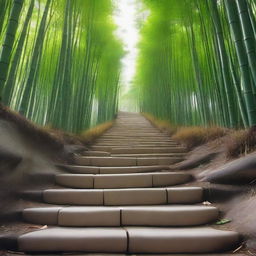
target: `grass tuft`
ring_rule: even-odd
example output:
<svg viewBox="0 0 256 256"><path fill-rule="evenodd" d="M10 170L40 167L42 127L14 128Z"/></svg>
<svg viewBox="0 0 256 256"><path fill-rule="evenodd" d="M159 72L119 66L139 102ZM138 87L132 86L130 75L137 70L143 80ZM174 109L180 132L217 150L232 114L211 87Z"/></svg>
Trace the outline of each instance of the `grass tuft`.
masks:
<svg viewBox="0 0 256 256"><path fill-rule="evenodd" d="M156 127L162 132L166 132L171 135L173 135L177 130L177 126L174 125L169 122L170 121L158 119L153 116L153 115L146 113L141 114L148 120L149 120L152 125Z"/></svg>
<svg viewBox="0 0 256 256"><path fill-rule="evenodd" d="M256 126L249 129L234 130L216 126L205 127L199 126L182 127L178 127L172 124L168 121L158 119L152 115L147 113L141 114L152 123L151 124L159 129L163 132L168 132L172 136L171 138L175 140L179 143L184 145L190 150L198 146L225 136L223 139L224 146L226 149L226 158L236 158L240 156L245 155L252 152L256 150Z"/></svg>
<svg viewBox="0 0 256 256"><path fill-rule="evenodd" d="M60 141L64 144L76 144L81 145L82 143L80 138L79 135L69 132L65 131L55 128L50 125L46 125L42 127L39 128L43 131L51 135Z"/></svg>
<svg viewBox="0 0 256 256"><path fill-rule="evenodd" d="M98 137L107 130L113 126L113 122L104 123L88 130L83 132L79 135L64 131L51 127L51 125L41 126L35 124L23 116L19 113L14 111L7 107L0 104L0 119L5 120L14 124L18 129L22 133L26 136L30 137L33 142L39 145L44 145L53 149L58 150L62 150L65 144L76 144L80 145L84 144L88 144L95 140Z"/></svg>
<svg viewBox="0 0 256 256"><path fill-rule="evenodd" d="M192 126L190 127L182 127L178 129L176 133L172 136L172 140L173 139L184 145L189 149L191 149L195 147L203 144L221 137L225 135L226 135L228 130L224 128L216 126L208 127Z"/></svg>
<svg viewBox="0 0 256 256"><path fill-rule="evenodd" d="M250 128L252 129L241 130L237 130L230 134L227 140L227 145L226 154L227 158L234 158L238 157L242 155L245 155L252 152L252 151L256 150L256 132L255 128Z"/></svg>
<svg viewBox="0 0 256 256"><path fill-rule="evenodd" d="M114 122L113 121L109 121L109 122L104 123L96 126L86 131L81 133L79 136L81 140L84 144L90 144L101 135L105 132L112 127Z"/></svg>

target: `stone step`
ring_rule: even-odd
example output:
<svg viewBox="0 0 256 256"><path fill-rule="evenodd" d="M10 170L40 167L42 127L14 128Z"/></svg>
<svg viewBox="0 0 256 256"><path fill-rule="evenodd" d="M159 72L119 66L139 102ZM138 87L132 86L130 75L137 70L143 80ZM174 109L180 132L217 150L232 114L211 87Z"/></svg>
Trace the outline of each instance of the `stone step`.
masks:
<svg viewBox="0 0 256 256"><path fill-rule="evenodd" d="M122 174L129 173L143 173L160 171L169 169L169 166L167 165L154 165L150 166L140 166L122 167L100 167L100 174L117 174L124 173Z"/></svg>
<svg viewBox="0 0 256 256"><path fill-rule="evenodd" d="M200 256L245 256L245 254L236 253L228 252L224 253L220 252L222 253L211 253L210 255L208 254L200 253ZM83 252L82 255L78 253L72 253L72 256L83 256L110 256L110 254L108 253L89 253ZM157 254L157 256L191 256L190 252L189 254L180 253L178 254L174 253L176 254L170 253L172 254L166 253L164 254ZM131 254L123 253L111 253L111 255L116 256L126 256L131 255ZM152 256L152 254L148 253L147 254L143 253L140 253L139 256ZM138 256L136 254L132 254L134 256ZM153 255L156 256L156 254Z"/></svg>
<svg viewBox="0 0 256 256"><path fill-rule="evenodd" d="M151 127L147 125L142 125L138 127L130 126L125 126L121 125L118 127L113 127L104 133L105 134L116 134L118 133L123 134L135 132L143 133L141 132L143 131L139 129L143 129L144 132L145 130L145 133L157 133L161 134L161 131L155 128Z"/></svg>
<svg viewBox="0 0 256 256"><path fill-rule="evenodd" d="M167 145L167 147L175 147L180 146L171 142L159 142L161 141L155 142L150 142L138 141L134 142L131 140L124 141L118 140L116 141L98 141L93 144L96 146L105 146L103 145L110 146L117 146L121 147L121 146L125 147L132 146L138 146L136 145L146 146L148 145L155 146L162 145L160 146Z"/></svg>
<svg viewBox="0 0 256 256"><path fill-rule="evenodd" d="M127 123L127 120L125 119L126 121L124 122L123 123L121 119L117 119L115 125L111 127L108 131L112 131L113 129L113 131L120 130L122 131L123 126L126 126L128 130L129 129L135 129L139 126L142 126L146 128L144 129L159 130L153 126L147 121L143 120L144 121L142 122L141 122L142 120L136 119L137 123L136 124L132 124L130 121L128 126ZM123 117L122 118L123 120Z"/></svg>
<svg viewBox="0 0 256 256"><path fill-rule="evenodd" d="M155 145L145 144L138 144L138 147L136 144L132 143L124 143L120 142L120 143L111 144L107 143L97 143L90 147L96 147L101 146L105 147L120 148L152 148L150 149L159 148L171 148L175 150L176 148L180 149L181 148L185 149L183 147L167 144L168 145L163 145L159 144ZM95 151L99 151L97 150L92 150ZM110 151L106 151L104 152L108 152ZM169 152L165 152L163 153L167 153Z"/></svg>
<svg viewBox="0 0 256 256"><path fill-rule="evenodd" d="M138 130L138 127L143 128L148 131L159 131L158 129L154 127L150 124L146 122L142 123L137 120L135 125L132 125L130 122L128 126L127 123L121 123L119 122L117 123L106 132L117 132L115 131L125 132L127 130ZM125 131L124 129L125 127Z"/></svg>
<svg viewBox="0 0 256 256"><path fill-rule="evenodd" d="M203 201L203 188L199 187L177 187L175 188L157 188L115 189L47 189L42 192L43 201L47 203L53 204L70 205L104 205L108 206L123 205L152 205L175 204L193 204L198 203Z"/></svg>
<svg viewBox="0 0 256 256"><path fill-rule="evenodd" d="M141 127L145 128L145 130L148 130L159 131L158 129L154 127L150 124L146 122L142 123L137 120L137 121L136 125L132 125L130 122L128 126L127 123L124 125L121 125L121 123L117 123L108 130L107 132L111 132L114 131L112 132L120 131L122 132L125 125L125 129L126 127L128 131L129 130L138 130L138 126Z"/></svg>
<svg viewBox="0 0 256 256"><path fill-rule="evenodd" d="M151 137L147 138L142 137L138 138L132 137L125 137L121 136L123 137L104 138L101 138L97 139L97 143L98 141L103 142L116 142L120 141L124 142L143 143L155 143L159 142L164 143L171 143L175 145L180 145L176 142L171 140L169 140L165 138L155 138Z"/></svg>
<svg viewBox="0 0 256 256"><path fill-rule="evenodd" d="M100 145L107 144L111 145L120 144L127 144L146 145L164 145L177 146L177 143L170 141L162 141L156 140L152 141L144 140L138 140L130 138L130 139L126 141L118 140L113 140L101 141L97 141L93 144L96 145L102 144Z"/></svg>
<svg viewBox="0 0 256 256"><path fill-rule="evenodd" d="M121 127L123 128L113 130L115 129L110 130L103 134L101 135L104 136L124 136L132 136L138 134L142 136L144 135L144 134L149 136L153 135L160 136L166 136L167 138L167 133L165 133L155 129L149 129L146 127L138 129L126 127Z"/></svg>
<svg viewBox="0 0 256 256"><path fill-rule="evenodd" d="M80 165L93 166L105 167L128 166L140 166L159 165L169 165L183 160L183 156L175 157L152 157L148 158L138 157L99 157L75 156L74 159L74 164Z"/></svg>
<svg viewBox="0 0 256 256"><path fill-rule="evenodd" d="M103 167L87 166L67 165L61 165L65 170L71 172L71 173L84 174L111 174L130 173L142 173L158 171L167 170L169 169L168 165L164 165L146 166L139 166L119 167Z"/></svg>
<svg viewBox="0 0 256 256"><path fill-rule="evenodd" d="M79 153L83 156L103 156L120 157L169 157L184 156L187 154L182 152L180 153L156 153L134 154L125 153L121 154L113 154L110 152L98 151L94 151L88 150L90 151L86 151Z"/></svg>
<svg viewBox="0 0 256 256"><path fill-rule="evenodd" d="M158 143L168 143L174 145L180 145L170 140L162 139L146 139L148 138L142 139L137 139L133 140L132 138L125 138L127 139L121 138L116 138L108 139L102 138L97 140L96 143L119 143L117 142L124 143L153 143L151 144Z"/></svg>
<svg viewBox="0 0 256 256"><path fill-rule="evenodd" d="M134 129L139 126L139 127L142 126L146 128L147 129L158 129L151 125L151 123L147 121L149 120L141 119L127 119L123 117L116 119L115 125L111 127L112 128L108 131L120 129L124 127L127 127L127 129ZM137 122L136 123L132 123L133 120ZM128 123L129 121L129 125Z"/></svg>
<svg viewBox="0 0 256 256"><path fill-rule="evenodd" d="M101 135L98 139L129 139L134 138L134 140L156 139L169 140L175 142L176 142L175 140L171 139L171 137L165 134L159 133L157 134L156 132L156 136L151 136L153 135L147 136L146 135L148 134L144 133L139 134L136 130L134 133L128 134L119 134L115 133L111 134L105 134Z"/></svg>
<svg viewBox="0 0 256 256"><path fill-rule="evenodd" d="M163 132L155 128L151 128L143 126L145 127L143 128L137 129L133 127L123 127L123 126L118 128L116 127L112 127L114 128L110 129L101 136L110 135L114 135L118 134L122 135L129 134L133 135L134 134L142 134L142 136L145 132L145 134L149 134L166 135L167 137L167 133L163 131Z"/></svg>
<svg viewBox="0 0 256 256"><path fill-rule="evenodd" d="M211 253L210 255L208 254L201 254L200 252L200 256L245 256L245 254L235 253L235 254L231 252L227 253ZM109 256L109 253L83 253L82 255L84 256ZM170 253L172 254L166 253L164 254L157 254L157 256L162 256L160 255L169 256L191 256L191 254L180 254L180 253L178 254L174 253L176 254ZM110 255L117 256L127 256L131 254L115 253ZM150 254L140 253L139 256L152 256L152 254ZM80 255L82 254L76 254L72 253L72 256L82 256ZM134 253L133 256L135 256ZM154 256L156 256L155 253Z"/></svg>
<svg viewBox="0 0 256 256"><path fill-rule="evenodd" d="M18 237L18 247L20 251L23 251L28 253L37 252L43 253L48 252L107 252L109 253L126 252L127 248L127 235L125 229L121 228L69 228L57 227L55 228L50 228L25 234Z"/></svg>
<svg viewBox="0 0 256 256"><path fill-rule="evenodd" d="M161 172L163 173L157 173L135 174L101 174L97 175L79 174L60 174L55 176L56 183L63 186L73 188L89 188L93 189L110 188L138 188L170 186L176 185L183 184L191 180L193 178L190 174L178 172L167 173Z"/></svg>
<svg viewBox="0 0 256 256"><path fill-rule="evenodd" d="M114 148L116 147L120 148L121 147L140 148L159 148L165 148L170 147L168 148L173 148L174 152L179 151L179 147L177 150L177 146L172 145L168 144L144 144L126 143L108 144L98 143L98 144L96 143L92 146L95 147L97 146L102 147ZM100 151L102 151L101 149ZM104 150L105 152L105 149Z"/></svg>
<svg viewBox="0 0 256 256"><path fill-rule="evenodd" d="M128 251L131 253L199 253L207 253L224 251L228 251L232 249L236 248L239 242L239 237L238 233L231 231L226 231L218 230L211 228L158 228L130 227L126 227L129 237L129 242Z"/></svg>
<svg viewBox="0 0 256 256"><path fill-rule="evenodd" d="M108 137L110 137L123 136L121 137L130 136L135 138L140 137L148 137L152 138L153 137L158 137L167 138L169 137L164 134L160 132L139 132L138 130L133 132L127 133L129 132L123 133L125 132L121 133L116 132L111 134L107 133L101 136Z"/></svg>
<svg viewBox="0 0 256 256"><path fill-rule="evenodd" d="M86 252L125 253L210 253L231 250L237 246L239 241L239 236L236 232L228 231L223 231L210 228L165 228L143 227L107 228L77 228L57 227L36 231L18 236L18 250L26 252Z"/></svg>
<svg viewBox="0 0 256 256"><path fill-rule="evenodd" d="M54 225L76 227L78 226L83 227L100 227L131 226L190 226L201 225L213 222L217 220L219 216L219 212L216 207L208 206L193 206L187 205L185 206L158 206L116 207L63 207L41 208L32 208L24 209L22 213L23 219L27 222L35 224L48 225Z"/></svg>
<svg viewBox="0 0 256 256"><path fill-rule="evenodd" d="M90 150L82 152L82 155L87 156L111 156L111 153L110 152L100 151L95 151Z"/></svg>
<svg viewBox="0 0 256 256"><path fill-rule="evenodd" d="M116 132L125 133L131 131L135 131L141 132L141 130L137 128L139 127L140 128L144 128L145 132L161 132L160 130L147 123L136 123L136 125L130 125L129 123L128 127L126 123L125 125L120 123L118 124L117 124L107 131L105 132L108 133L118 133Z"/></svg>
<svg viewBox="0 0 256 256"><path fill-rule="evenodd" d="M121 138L130 137L138 139L143 138L159 138L170 139L170 136L167 135L163 133L155 131L156 132L138 132L138 129L137 131L118 133L119 132L111 133L106 133L100 136L100 138L114 138L119 137Z"/></svg>
<svg viewBox="0 0 256 256"><path fill-rule="evenodd" d="M182 157L186 155L186 153L152 153L150 154L111 154L112 157L143 157L147 158L152 157L177 157L181 156Z"/></svg>
<svg viewBox="0 0 256 256"><path fill-rule="evenodd" d="M118 141L116 140L121 140L125 141L130 140L135 142L138 141L149 141L149 142L153 141L170 142L177 144L177 142L165 136L148 136L150 137L139 136L135 137L131 136L123 136L119 135L121 136L116 136L100 137L96 140L105 140L109 141L113 140Z"/></svg>
<svg viewBox="0 0 256 256"><path fill-rule="evenodd" d="M92 146L91 149L96 150L101 150L113 153L113 154L128 153L152 153L174 153L179 152L183 153L187 151L186 150L184 147L150 147L146 146L142 147L134 147L122 146L118 145L120 146L112 146L114 147L106 146Z"/></svg>

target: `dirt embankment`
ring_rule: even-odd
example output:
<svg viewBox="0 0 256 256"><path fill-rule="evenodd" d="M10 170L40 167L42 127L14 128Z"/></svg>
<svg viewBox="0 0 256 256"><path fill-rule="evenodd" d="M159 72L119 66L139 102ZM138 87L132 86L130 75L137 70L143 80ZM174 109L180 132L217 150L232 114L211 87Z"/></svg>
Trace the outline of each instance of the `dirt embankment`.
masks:
<svg viewBox="0 0 256 256"><path fill-rule="evenodd" d="M209 190L211 201L219 207L222 212L221 218L229 220L230 222L217 228L237 230L246 239L241 250L246 255L256 255L256 225L255 221L256 211L256 152L241 155L236 158L228 158L226 153L229 146L227 142L229 140L228 135L202 145L195 148L188 153L185 161L169 167L174 170L177 169L191 173L196 177L194 184L202 184Z"/></svg>
<svg viewBox="0 0 256 256"><path fill-rule="evenodd" d="M57 163L65 163L71 159L74 152L87 149L75 136L62 134L59 132L51 130L47 130L41 127L35 125L20 115L0 105L0 180L1 184L0 189L0 199L1 203L0 214L0 219L8 213L19 210L19 204L20 200L18 195L21 190L39 189L47 185L55 173L62 172L54 165Z"/></svg>
<svg viewBox="0 0 256 256"><path fill-rule="evenodd" d="M21 199L20 192L28 191L32 191L37 198L37 191L46 188L56 186L54 177L56 173L62 173L63 169L59 167L73 162L75 154L83 152L87 150L89 145L103 133L112 127L113 122L111 121L101 124L86 131L82 132L78 135L47 127L43 127L36 125L21 115L0 104L0 180L1 184L0 189L0 200L1 204L0 211L0 222L4 222L10 217L15 220L16 216L15 212L19 212L19 210L29 206L30 202Z"/></svg>

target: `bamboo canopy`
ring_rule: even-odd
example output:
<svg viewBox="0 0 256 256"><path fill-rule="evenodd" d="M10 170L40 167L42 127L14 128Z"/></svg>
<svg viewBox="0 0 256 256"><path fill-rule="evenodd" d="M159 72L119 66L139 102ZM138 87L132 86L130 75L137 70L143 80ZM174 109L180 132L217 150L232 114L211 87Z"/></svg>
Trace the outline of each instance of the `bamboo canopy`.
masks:
<svg viewBox="0 0 256 256"><path fill-rule="evenodd" d="M114 35L115 27L111 17L113 6L111 0L96 1L86 0L60 0L56 1L46 0L0 0L0 41L3 46L0 61L0 89L3 103L18 111L37 123L63 129L69 131L78 132L90 127L93 112L96 117L96 122L102 122L113 119L117 111L117 99L119 90L120 62L124 52L121 43Z"/></svg>
<svg viewBox="0 0 256 256"><path fill-rule="evenodd" d="M152 114L161 119L166 119L177 125L216 125L235 128L252 127L256 125L256 0L136 0L144 5L142 11L146 10L148 16L144 19L138 19L138 25L140 29L139 54L137 61L136 72L132 86L123 98L132 97L132 108ZM122 69L122 59L125 54L124 47L115 34L116 26L113 21L113 12L114 4L112 0L0 0L0 44L2 45L0 53L0 92L2 103L18 111L38 124L47 125L73 132L79 132L89 127L93 122L100 123L114 119L117 112L120 93L120 76Z"/></svg>
<svg viewBox="0 0 256 256"><path fill-rule="evenodd" d="M255 94L256 82L255 78L256 66L256 36L255 32L256 16L256 2L252 0L186 0L182 1L170 0L143 0L146 9L150 10L149 16L142 25L142 36L139 47L139 57L136 78L133 86L139 91L137 101L142 112L148 112L160 118L169 120L178 125L208 125L215 124L228 127L244 127L256 125L256 101Z"/></svg>

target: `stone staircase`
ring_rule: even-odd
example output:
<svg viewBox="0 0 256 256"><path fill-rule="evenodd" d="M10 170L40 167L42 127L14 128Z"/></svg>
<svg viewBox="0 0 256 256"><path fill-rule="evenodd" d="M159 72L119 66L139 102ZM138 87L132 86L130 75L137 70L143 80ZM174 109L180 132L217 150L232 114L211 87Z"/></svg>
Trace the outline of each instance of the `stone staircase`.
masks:
<svg viewBox="0 0 256 256"><path fill-rule="evenodd" d="M214 253L232 250L239 244L239 236L236 232L217 230L208 226L219 218L219 210L215 207L201 204L205 199L204 189L201 187L181 186L194 178L190 174L183 172L171 172L167 170L169 165L182 160L186 152L184 148L173 141L165 134L160 132L155 128L141 115L128 113L121 113L113 127L97 140L90 150L79 156L75 156L74 165L64 166L69 173L55 175L55 181L59 187L42 191L40 197L49 207L24 209L22 214L24 221L36 224L49 225L47 229L36 231L18 236L18 247L19 251L38 253L61 252L108 253L112 255L116 253L131 254L139 253L162 254L184 253L189 254Z"/></svg>

